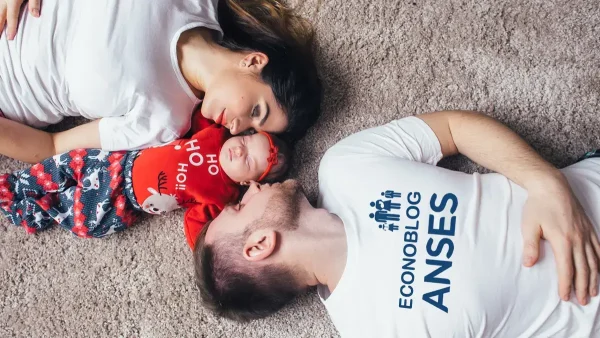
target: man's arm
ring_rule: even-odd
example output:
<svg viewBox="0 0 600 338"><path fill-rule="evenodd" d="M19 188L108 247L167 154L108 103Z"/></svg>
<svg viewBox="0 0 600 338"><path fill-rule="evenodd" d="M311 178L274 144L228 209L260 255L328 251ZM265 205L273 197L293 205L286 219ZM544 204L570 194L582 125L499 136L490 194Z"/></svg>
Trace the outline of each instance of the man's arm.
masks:
<svg viewBox="0 0 600 338"><path fill-rule="evenodd" d="M480 165L502 174L527 190L531 185L549 178L564 178L559 170L546 161L521 138L507 127L496 120L480 113L467 111L444 111L417 116L430 126L438 138L444 157L455 155L459 153L466 156Z"/></svg>
<svg viewBox="0 0 600 338"><path fill-rule="evenodd" d="M5 118L0 118L0 154L22 161L30 163L37 163L53 155L79 148L100 148L99 120L93 121L62 132L54 133L45 132Z"/></svg>
<svg viewBox="0 0 600 338"><path fill-rule="evenodd" d="M523 261L526 266L533 266L539 257L539 243L542 236L550 242L556 257L559 276L559 294L564 301L569 299L572 283L574 278L577 298L581 304L586 304L588 295L597 296L598 266L600 254L600 246L594 228L570 188L566 179L560 171L543 159L520 137L498 121L479 113L463 111L446 111L417 116L431 127L438 138L444 157L459 153L463 154L479 164L504 175L528 191L528 199L523 211L523 226L524 246Z"/></svg>

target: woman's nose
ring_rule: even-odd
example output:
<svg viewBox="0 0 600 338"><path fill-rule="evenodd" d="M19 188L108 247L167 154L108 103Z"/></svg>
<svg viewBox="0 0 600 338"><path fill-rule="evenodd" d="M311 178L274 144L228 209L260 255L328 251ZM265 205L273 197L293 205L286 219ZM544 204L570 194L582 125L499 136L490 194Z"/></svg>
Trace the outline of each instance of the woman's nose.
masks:
<svg viewBox="0 0 600 338"><path fill-rule="evenodd" d="M237 124L236 119L235 119L230 122L229 130L230 134L235 135L239 134L238 126L238 122Z"/></svg>
<svg viewBox="0 0 600 338"><path fill-rule="evenodd" d="M246 119L238 117L231 122L230 129L230 133L233 135L237 135L246 131L250 129L251 125L247 119Z"/></svg>

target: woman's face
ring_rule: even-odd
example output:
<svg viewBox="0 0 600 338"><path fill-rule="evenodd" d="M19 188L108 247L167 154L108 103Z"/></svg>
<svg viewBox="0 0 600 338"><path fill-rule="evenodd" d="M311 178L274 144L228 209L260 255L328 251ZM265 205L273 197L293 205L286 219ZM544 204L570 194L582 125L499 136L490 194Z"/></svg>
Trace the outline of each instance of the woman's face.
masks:
<svg viewBox="0 0 600 338"><path fill-rule="evenodd" d="M278 134L284 132L288 124L287 116L276 100L271 87L263 82L260 77L261 68L248 68L242 62L239 67L220 73L207 89L201 107L201 112L203 116L224 126L230 130L231 134L236 135L250 129Z"/></svg>

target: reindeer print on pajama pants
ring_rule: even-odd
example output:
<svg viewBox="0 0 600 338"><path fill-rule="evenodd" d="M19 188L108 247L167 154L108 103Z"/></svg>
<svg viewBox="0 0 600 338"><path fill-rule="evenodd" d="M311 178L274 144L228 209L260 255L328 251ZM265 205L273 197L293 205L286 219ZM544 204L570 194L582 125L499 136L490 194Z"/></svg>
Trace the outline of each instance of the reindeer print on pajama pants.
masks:
<svg viewBox="0 0 600 338"><path fill-rule="evenodd" d="M23 226L28 232L33 233L57 224L81 237L101 237L125 229L131 225L140 209L139 205L131 202L132 190L129 186L132 179L125 174L131 171L132 164L138 152L107 152L96 149L79 149L50 158L27 169L10 174L0 175L0 211L5 214L13 224Z"/></svg>

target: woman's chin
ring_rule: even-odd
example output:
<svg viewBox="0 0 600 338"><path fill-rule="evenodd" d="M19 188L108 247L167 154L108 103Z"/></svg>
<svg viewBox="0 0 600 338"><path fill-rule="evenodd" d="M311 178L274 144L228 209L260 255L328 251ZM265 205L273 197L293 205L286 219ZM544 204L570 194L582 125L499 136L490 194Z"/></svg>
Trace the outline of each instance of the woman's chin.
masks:
<svg viewBox="0 0 600 338"><path fill-rule="evenodd" d="M204 107L201 107L200 110L201 115L205 118L210 120L213 121L215 120L215 116L212 115L208 109L204 109Z"/></svg>

